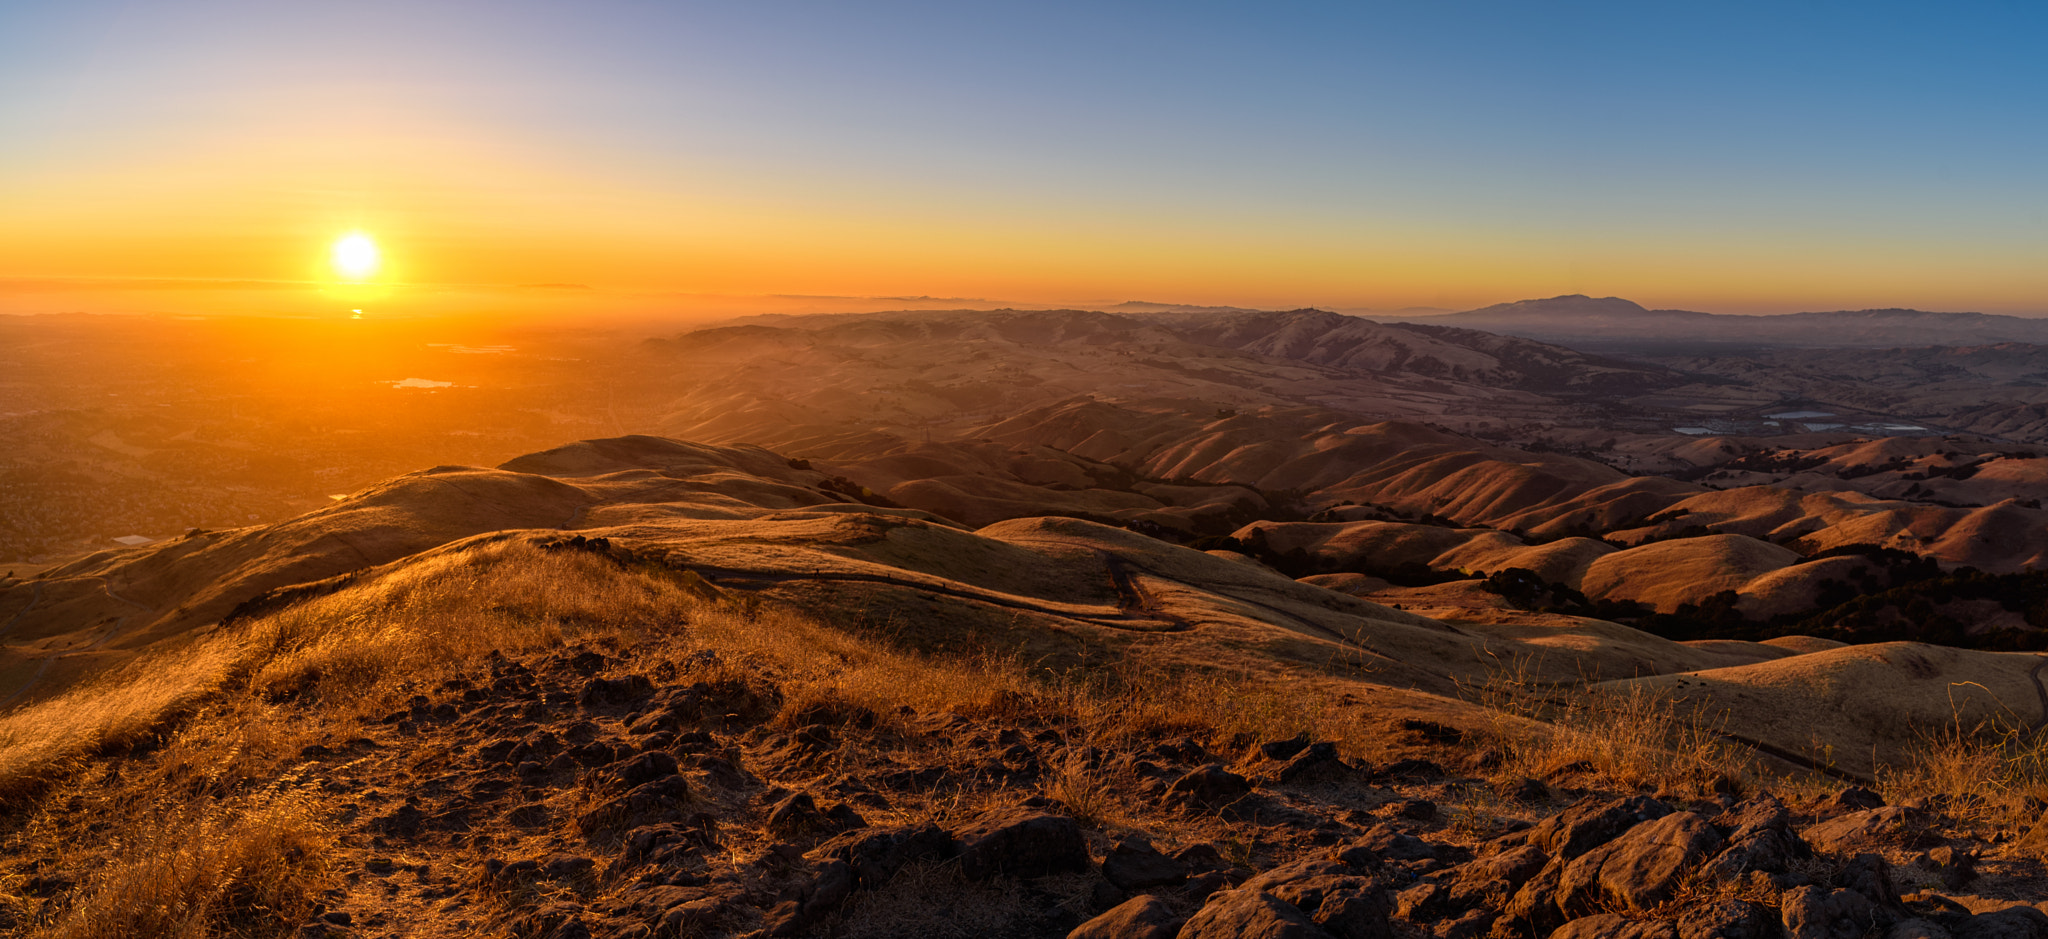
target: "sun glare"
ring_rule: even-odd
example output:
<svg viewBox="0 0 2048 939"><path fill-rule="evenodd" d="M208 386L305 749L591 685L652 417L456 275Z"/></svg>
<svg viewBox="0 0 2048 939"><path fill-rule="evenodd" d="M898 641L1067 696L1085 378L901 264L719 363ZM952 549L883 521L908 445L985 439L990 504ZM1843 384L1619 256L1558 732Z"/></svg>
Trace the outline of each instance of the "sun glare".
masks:
<svg viewBox="0 0 2048 939"><path fill-rule="evenodd" d="M380 258L377 246L367 235L358 232L348 234L335 242L332 252L332 262L336 271L345 278L352 280L363 280L375 273L379 265Z"/></svg>

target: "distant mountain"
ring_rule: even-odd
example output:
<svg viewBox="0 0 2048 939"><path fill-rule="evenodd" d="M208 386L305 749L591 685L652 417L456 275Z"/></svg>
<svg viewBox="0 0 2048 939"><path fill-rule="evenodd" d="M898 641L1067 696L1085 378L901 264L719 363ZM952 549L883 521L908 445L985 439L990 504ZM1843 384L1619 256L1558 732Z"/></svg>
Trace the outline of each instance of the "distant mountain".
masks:
<svg viewBox="0 0 2048 939"><path fill-rule="evenodd" d="M1633 351L1664 351L1679 345L1841 347L1878 348L1909 346L1973 346L2007 342L2048 343L2048 320L1995 314L1930 312L1906 309L1812 312L1783 315L1735 315L1676 310L1651 310L1624 298L1569 295L1508 303L1442 316L1402 318L1412 321L1482 330L1547 341Z"/></svg>
<svg viewBox="0 0 2048 939"><path fill-rule="evenodd" d="M1122 313L1187 313L1194 314L1240 312L1257 312L1252 308L1225 306L1211 306L1131 300L1123 302L1106 308L1106 310Z"/></svg>
<svg viewBox="0 0 2048 939"><path fill-rule="evenodd" d="M1311 309L1281 312L1222 315L1176 321L1169 326L1185 339L1204 344L1366 374L1406 373L1544 393L1606 392L1631 393L1678 383L1670 373L1526 339L1430 323L1387 323Z"/></svg>

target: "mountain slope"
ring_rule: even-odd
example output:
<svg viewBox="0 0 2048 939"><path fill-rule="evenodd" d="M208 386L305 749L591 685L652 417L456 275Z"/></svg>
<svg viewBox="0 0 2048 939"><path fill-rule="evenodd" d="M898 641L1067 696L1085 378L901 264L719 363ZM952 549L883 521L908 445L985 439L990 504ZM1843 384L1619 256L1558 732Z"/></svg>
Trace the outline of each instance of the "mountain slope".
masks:
<svg viewBox="0 0 2048 939"><path fill-rule="evenodd" d="M1885 348L1897 346L1972 346L2005 342L2048 343L2048 320L1980 313L1944 313L1902 309L1814 312L1779 315L1714 314L1675 310L1648 310L1629 300L1570 295L1506 303L1464 312L1424 318L1419 321L1566 343L1628 344L1641 349L1670 347L1685 343L1705 343L1754 347L1775 345L1838 348Z"/></svg>

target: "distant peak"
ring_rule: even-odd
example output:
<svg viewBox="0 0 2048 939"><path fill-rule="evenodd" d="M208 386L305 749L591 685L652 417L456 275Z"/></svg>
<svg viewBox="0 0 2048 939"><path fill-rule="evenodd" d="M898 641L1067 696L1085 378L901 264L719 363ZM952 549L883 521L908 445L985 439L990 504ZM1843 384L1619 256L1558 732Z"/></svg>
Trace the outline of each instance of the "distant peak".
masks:
<svg viewBox="0 0 2048 939"><path fill-rule="evenodd" d="M1476 314L1507 315L1605 314L1639 314L1648 312L1644 307L1632 301L1617 297L1594 298L1583 294L1572 294L1548 298L1517 301L1490 306L1468 312Z"/></svg>

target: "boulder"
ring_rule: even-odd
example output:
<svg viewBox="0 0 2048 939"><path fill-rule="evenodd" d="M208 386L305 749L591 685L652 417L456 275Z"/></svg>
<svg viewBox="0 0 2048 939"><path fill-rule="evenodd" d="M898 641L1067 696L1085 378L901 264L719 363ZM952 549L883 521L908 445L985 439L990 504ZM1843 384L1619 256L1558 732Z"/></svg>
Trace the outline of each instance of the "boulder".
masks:
<svg viewBox="0 0 2048 939"><path fill-rule="evenodd" d="M1177 860L1160 853L1147 842L1137 839L1122 839L1113 845L1102 863L1102 873L1109 882L1126 891L1133 891L1178 884L1185 881L1189 873L1188 867Z"/></svg>
<svg viewBox="0 0 2048 939"><path fill-rule="evenodd" d="M663 751L648 751L622 761L611 767L609 771L616 789L627 790L660 779L677 775L680 767L673 755Z"/></svg>
<svg viewBox="0 0 2048 939"><path fill-rule="evenodd" d="M1391 939L1392 929L1389 917L1393 903L1386 890L1375 880L1357 874L1356 869L1337 859L1301 861L1279 867L1246 881L1237 891L1262 891L1299 910L1320 928L1339 939Z"/></svg>
<svg viewBox="0 0 2048 939"><path fill-rule="evenodd" d="M1024 810L984 818L955 834L961 844L960 859L962 872L970 878L981 879L997 876L1032 878L1054 873L1086 870L1090 863L1090 856L1080 826L1070 817L1029 810Z"/></svg>
<svg viewBox="0 0 2048 939"><path fill-rule="evenodd" d="M1767 908L1754 902L1724 898L1691 908L1682 915L1676 925L1678 939L1778 939L1780 928L1778 917Z"/></svg>
<svg viewBox="0 0 2048 939"><path fill-rule="evenodd" d="M1349 773L1351 769L1337 756L1335 743L1320 742L1310 745L1296 754L1278 769L1276 778L1282 783L1301 783L1337 779Z"/></svg>
<svg viewBox="0 0 2048 939"><path fill-rule="evenodd" d="M1216 894L1182 926L1177 939L1333 939L1332 934L1319 927L1296 907L1265 892L1240 888Z"/></svg>
<svg viewBox="0 0 2048 939"><path fill-rule="evenodd" d="M1184 921L1169 904L1150 895L1136 897L1086 922L1068 933L1067 939L1175 939Z"/></svg>
<svg viewBox="0 0 2048 939"><path fill-rule="evenodd" d="M1491 891L1499 894L1503 900L1542 869L1548 860L1542 849L1527 845L1479 858L1452 869L1446 877L1467 892Z"/></svg>
<svg viewBox="0 0 2048 939"><path fill-rule="evenodd" d="M1559 858L1553 858L1517 890L1506 905L1504 913L1507 918L1522 927L1522 934L1530 936L1546 936L1564 924L1565 918L1560 911L1557 899L1566 862Z"/></svg>
<svg viewBox="0 0 2048 939"><path fill-rule="evenodd" d="M600 831L629 829L670 819L691 800L689 787L683 776L673 775L642 784L619 796L601 803L577 818L576 825L579 831L590 834Z"/></svg>
<svg viewBox="0 0 2048 939"><path fill-rule="evenodd" d="M951 834L935 826L927 824L918 826L863 830L843 834L820 846L818 850L823 856L845 860L854 878L855 885L864 889L875 889L886 883L905 865L913 862L946 860L958 855L959 846Z"/></svg>
<svg viewBox="0 0 2048 939"><path fill-rule="evenodd" d="M1905 909L1900 902L1900 893L1893 880L1889 863L1879 854L1865 853L1856 856L1831 879L1834 886L1855 891L1879 907L1902 914Z"/></svg>
<svg viewBox="0 0 2048 939"><path fill-rule="evenodd" d="M1909 846L1920 844L1932 839L1924 812L1900 806L1887 806L1850 813L1809 827L1802 833L1805 840L1815 848L1828 853L1837 853L1854 848L1881 842Z"/></svg>
<svg viewBox="0 0 2048 939"><path fill-rule="evenodd" d="M1551 854L1568 860L1579 856L1643 822L1671 814L1668 805L1647 797L1637 796L1624 799L1606 799L1589 795L1531 829L1525 842L1543 849Z"/></svg>
<svg viewBox="0 0 2048 939"><path fill-rule="evenodd" d="M1307 732L1303 732L1292 738L1267 742L1260 745L1261 755L1268 760L1287 761L1309 747L1311 739Z"/></svg>
<svg viewBox="0 0 2048 939"><path fill-rule="evenodd" d="M2014 906L2008 908L1971 917L1956 924L1950 931L1955 939L2043 939L2048 936L2048 915L2033 906Z"/></svg>
<svg viewBox="0 0 2048 939"><path fill-rule="evenodd" d="M624 706L644 701L653 694L653 683L644 675L629 675L616 679L597 677L589 679L578 692L578 704L586 708L606 708Z"/></svg>
<svg viewBox="0 0 2048 939"><path fill-rule="evenodd" d="M1787 890L1782 898L1781 920L1786 939L1858 939L1883 927L1887 918L1881 908L1856 891L1807 885Z"/></svg>
<svg viewBox="0 0 2048 939"><path fill-rule="evenodd" d="M1887 805L1882 797L1874 791L1864 786L1855 785L1838 792L1823 802L1823 808L1853 811L1875 809Z"/></svg>
<svg viewBox="0 0 2048 939"><path fill-rule="evenodd" d="M1694 813L1686 812L1667 815L1641 824L1578 857L1562 872L1557 902L1564 913L1590 913L1614 903L1631 910L1644 910L1670 898L1683 875L1721 847L1721 837L1704 818Z"/></svg>
<svg viewBox="0 0 2048 939"><path fill-rule="evenodd" d="M1812 855L1811 849L1788 829L1764 829L1733 841L1702 868L1707 874L1721 881L1733 882L1753 871L1774 874L1785 873L1791 861Z"/></svg>
<svg viewBox="0 0 2048 939"><path fill-rule="evenodd" d="M1386 861L1408 861L1437 857L1437 849L1427 842L1399 830L1386 823L1374 825L1335 854L1341 860L1356 867L1371 867Z"/></svg>
<svg viewBox="0 0 2048 939"><path fill-rule="evenodd" d="M1192 807L1214 811L1223 809L1242 799L1251 792L1251 785L1246 778L1230 771L1219 763L1211 763L1194 769L1171 784L1166 791L1170 798L1178 798Z"/></svg>
<svg viewBox="0 0 2048 939"><path fill-rule="evenodd" d="M1765 831L1786 831L1790 821L1790 811L1774 794L1763 793L1755 797L1735 805L1714 820L1717 827L1723 830L1728 841L1733 843Z"/></svg>
<svg viewBox="0 0 2048 939"><path fill-rule="evenodd" d="M1884 939L1953 939L1951 932L1937 923L1925 919L1913 918L1896 923L1884 935Z"/></svg>

